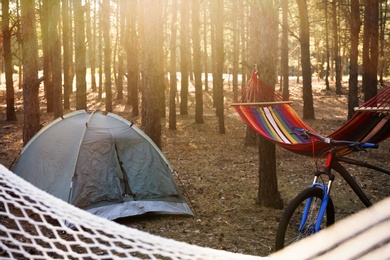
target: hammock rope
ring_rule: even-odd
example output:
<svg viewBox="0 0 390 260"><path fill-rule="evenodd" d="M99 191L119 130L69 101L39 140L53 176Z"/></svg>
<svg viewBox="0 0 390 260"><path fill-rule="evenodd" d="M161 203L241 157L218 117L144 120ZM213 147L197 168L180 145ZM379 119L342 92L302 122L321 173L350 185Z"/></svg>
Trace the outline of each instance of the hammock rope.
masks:
<svg viewBox="0 0 390 260"><path fill-rule="evenodd" d="M303 121L292 107L291 102L286 99L279 93L267 85L258 78L256 69L253 69L251 77L243 88L240 94L232 104L244 122L259 134L290 151L307 156L318 156L331 147L326 144L316 140L308 140L294 133L293 127L303 128L315 133L316 131ZM343 140L378 143L390 137L390 86L374 97L357 108L354 116L338 129L327 136L334 139Z"/></svg>

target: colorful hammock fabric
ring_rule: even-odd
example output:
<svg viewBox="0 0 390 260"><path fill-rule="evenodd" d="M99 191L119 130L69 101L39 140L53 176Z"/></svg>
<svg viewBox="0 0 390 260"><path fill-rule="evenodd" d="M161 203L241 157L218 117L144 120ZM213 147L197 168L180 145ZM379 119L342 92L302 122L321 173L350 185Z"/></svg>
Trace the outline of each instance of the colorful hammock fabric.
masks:
<svg viewBox="0 0 390 260"><path fill-rule="evenodd" d="M262 136L291 151L300 154L308 156L318 156L330 148L327 144L319 141L306 139L294 132L294 127L306 129L312 132L316 132L299 117L291 105L292 102L286 100L278 93L258 79L255 69L250 79L242 90L240 95L233 104L236 110L245 123ZM359 107L353 117L338 129L327 136L337 140L345 140L378 143L390 137L390 86L382 92Z"/></svg>

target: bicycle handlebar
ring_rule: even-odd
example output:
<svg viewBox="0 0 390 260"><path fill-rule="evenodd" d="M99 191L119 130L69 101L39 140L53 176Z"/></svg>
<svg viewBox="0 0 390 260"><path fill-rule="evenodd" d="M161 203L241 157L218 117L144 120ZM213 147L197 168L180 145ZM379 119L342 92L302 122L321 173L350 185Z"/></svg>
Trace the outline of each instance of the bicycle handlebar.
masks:
<svg viewBox="0 0 390 260"><path fill-rule="evenodd" d="M376 149L379 147L378 144L365 142L358 142L343 140L337 140L327 137L322 136L318 134L307 130L302 128L294 127L292 129L298 132L300 135L305 137L309 139L312 136L325 143L335 146L339 145L347 147L351 149L352 150L356 150L368 148Z"/></svg>

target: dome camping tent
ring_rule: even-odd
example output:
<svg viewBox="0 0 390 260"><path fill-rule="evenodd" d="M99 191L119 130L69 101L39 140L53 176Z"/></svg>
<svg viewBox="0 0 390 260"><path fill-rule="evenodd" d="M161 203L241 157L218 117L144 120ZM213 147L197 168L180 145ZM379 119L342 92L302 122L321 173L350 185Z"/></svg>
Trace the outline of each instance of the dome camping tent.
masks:
<svg viewBox="0 0 390 260"><path fill-rule="evenodd" d="M26 145L13 171L19 176L52 195L91 213L111 220L123 217L139 215L146 213L173 214L193 215L174 180L171 166L161 151L146 134L130 122L120 116L110 113L103 113L96 111L89 113L83 110L79 110L68 114L55 120L40 130Z"/></svg>

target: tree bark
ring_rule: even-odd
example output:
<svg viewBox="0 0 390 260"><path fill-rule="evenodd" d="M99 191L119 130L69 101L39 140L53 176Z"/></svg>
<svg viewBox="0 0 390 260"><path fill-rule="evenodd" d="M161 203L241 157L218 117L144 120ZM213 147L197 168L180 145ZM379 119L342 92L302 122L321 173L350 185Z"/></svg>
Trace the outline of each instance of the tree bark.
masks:
<svg viewBox="0 0 390 260"><path fill-rule="evenodd" d="M145 132L155 143L161 149L161 110L159 112L161 96L158 94L164 85L163 62L163 45L162 33L163 29L162 24L162 13L161 15L162 5L160 1L148 0L144 0L144 15L143 13L144 21L144 37L147 44L142 47L144 47L145 61L144 60L145 68L144 77L145 75L144 96L143 94L145 104L143 106L142 116L144 119L145 124L143 125Z"/></svg>
<svg viewBox="0 0 390 260"><path fill-rule="evenodd" d="M116 31L118 32L115 47L117 51L117 55L113 55L114 62L115 64L115 57L117 57L117 66L114 65L114 70L117 68L116 74L114 71L114 75L116 75L116 79L117 99L119 100L123 99L124 72L125 50L124 52L125 44L125 31L127 12L127 6L128 0L119 0L119 7L116 13L117 19Z"/></svg>
<svg viewBox="0 0 390 260"><path fill-rule="evenodd" d="M384 79L383 79L386 67L386 63L385 50L386 43L385 39L386 35L386 26L388 17L388 12L389 2L387 1L382 1L385 3L380 3L379 18L380 20L379 25L379 62L378 66L379 74L379 84L382 86L386 85L385 84Z"/></svg>
<svg viewBox="0 0 390 260"><path fill-rule="evenodd" d="M278 29L278 9L273 4L273 0L263 1L263 7L258 8L259 13L258 30L259 31L258 38L259 44L258 69L259 76L266 84L275 89L277 77L278 47L276 43L278 42L278 34L274 34ZM276 148L274 143L259 135L259 142L258 146L259 152L259 187L257 201L259 205L266 207L281 209L283 205L280 193L279 194L278 188L276 170Z"/></svg>
<svg viewBox="0 0 390 260"><path fill-rule="evenodd" d="M336 0L332 0L332 8L333 18L332 16L333 22L333 30L334 52L335 72L335 76L336 94L340 94L342 93L341 88L341 60L339 46L339 36L338 32L337 13L337 7Z"/></svg>
<svg viewBox="0 0 390 260"><path fill-rule="evenodd" d="M224 100L223 85L223 79L224 57L224 40L223 36L224 28L224 0L215 0L214 4L215 4L214 14L215 16L215 33L216 65L216 85L214 86L215 90L215 97L216 113L218 118L219 134L225 134L224 111L224 105L223 98Z"/></svg>
<svg viewBox="0 0 390 260"><path fill-rule="evenodd" d="M72 51L70 40L70 33L69 10L69 5L68 0L62 0L62 30L63 52L63 66L64 88L64 109L70 109L70 94L72 91L72 82L71 78L72 76L72 72L71 65L72 61L71 54L72 56Z"/></svg>
<svg viewBox="0 0 390 260"><path fill-rule="evenodd" d="M232 21L233 27L232 31L233 35L232 34L233 40L232 38L233 43L232 64L232 76L233 94L234 100L237 98L238 94L238 73L239 67L238 69L239 61L239 35L240 33L238 29L239 21L238 12L235 10L239 10L239 0L233 0L233 14Z"/></svg>
<svg viewBox="0 0 390 260"><path fill-rule="evenodd" d="M21 0L21 36L23 40L23 66L24 70L23 77L23 92L24 116L23 139L24 146L39 130L40 128L40 115L39 100L38 96L40 81L38 78L38 49L36 28L35 7L35 1L25 0Z"/></svg>
<svg viewBox="0 0 390 260"><path fill-rule="evenodd" d="M282 22L283 26L282 29L281 50L281 59L282 83L282 90L283 96L287 99L289 99L289 68L288 61L289 63L288 50L289 52L288 43L288 29L289 31L288 24L288 0L282 0Z"/></svg>
<svg viewBox="0 0 390 260"><path fill-rule="evenodd" d="M127 62L127 93L128 91L127 104L132 105L132 112L133 116L139 116L139 105L138 90L139 78L138 55L138 44L137 40L136 23L137 4L137 0L131 0L128 5L129 15L127 22L127 38L126 42Z"/></svg>
<svg viewBox="0 0 390 260"><path fill-rule="evenodd" d="M199 0L192 0L192 32L193 54L194 71L195 85L195 123L200 124L204 124L203 115L203 101L202 82L201 59L200 41L200 37L199 33L200 29L199 15L200 13Z"/></svg>
<svg viewBox="0 0 390 260"><path fill-rule="evenodd" d="M6 121L16 121L15 103L13 80L12 52L11 51L11 33L9 25L9 0L2 0L2 30L3 44L4 60L6 92Z"/></svg>
<svg viewBox="0 0 390 260"><path fill-rule="evenodd" d="M88 53L90 69L91 90L95 92L97 90L96 81L96 64L95 55L96 51L95 44L95 32L96 26L94 22L95 20L95 16L93 20L91 17L91 4L92 0L88 0L87 2L86 9L86 34L88 45Z"/></svg>
<svg viewBox="0 0 390 260"><path fill-rule="evenodd" d="M47 101L46 108L47 112L54 112L54 93L53 89L51 55L50 44L51 38L49 30L51 6L50 5L49 0L43 0L41 8L41 17L40 21L42 34L42 41L43 63L43 73L45 76L43 83L44 83L44 87L45 97Z"/></svg>
<svg viewBox="0 0 390 260"><path fill-rule="evenodd" d="M301 56L302 75L303 81L303 99L304 103L303 108L303 119L315 119L314 107L313 100L312 91L312 87L310 55L310 42L309 23L307 5L306 0L297 0L298 7L300 20L300 34Z"/></svg>
<svg viewBox="0 0 390 260"><path fill-rule="evenodd" d="M247 24L249 19L247 19L247 5L245 4L245 0L240 0L240 13L242 17L241 22L240 29L241 27L241 32L240 36L241 40L241 76L242 78L241 83L241 87L244 87L247 80L247 76L246 76L248 69L247 71L247 66L243 65L248 62L247 57L247 37L248 37L246 33L247 29L245 29L249 27Z"/></svg>
<svg viewBox="0 0 390 260"><path fill-rule="evenodd" d="M367 101L376 95L377 95L377 86L378 82L377 77L378 55L378 30L379 4L378 0L365 0L364 23L363 46L363 75L362 80L364 95L364 100Z"/></svg>
<svg viewBox="0 0 390 260"><path fill-rule="evenodd" d="M170 51L170 75L169 108L169 130L176 130L176 102L177 88L176 65L176 52L177 30L177 0L172 0L172 21L171 28Z"/></svg>
<svg viewBox="0 0 390 260"><path fill-rule="evenodd" d="M358 56L359 36L361 23L360 19L359 0L351 0L351 13L350 24L351 36L350 59L350 71L349 80L348 103L348 120L355 114L354 107L359 106L358 95Z"/></svg>
<svg viewBox="0 0 390 260"><path fill-rule="evenodd" d="M188 1L181 1L181 11L180 46L180 56L181 60L180 62L181 76L180 105L180 115L188 115L188 59L189 61L188 54L188 36L187 36L189 28L188 27Z"/></svg>
<svg viewBox="0 0 390 260"><path fill-rule="evenodd" d="M203 32L204 30L203 37L203 67L205 78L204 82L205 88L206 93L209 89L209 79L208 74L209 70L208 53L207 49L208 45L208 35L207 31L208 25L207 20L208 22L207 10L208 10L207 6L209 5L208 1L204 1L203 21Z"/></svg>
<svg viewBox="0 0 390 260"><path fill-rule="evenodd" d="M324 9L325 9L324 13L325 17L325 31L326 37L325 35L326 41L326 63L325 80L326 90L330 90L329 78L330 68L330 61L329 38L329 34L328 11L328 0L326 0L324 1L325 5Z"/></svg>
<svg viewBox="0 0 390 260"><path fill-rule="evenodd" d="M81 0L76 0L72 3L74 3L74 18L75 28L74 32L75 48L76 73L76 109L78 110L83 109L87 109L86 84L86 58L85 35L85 27L84 10L81 4Z"/></svg>
<svg viewBox="0 0 390 260"><path fill-rule="evenodd" d="M104 71L105 79L104 84L106 95L105 99L105 103L106 111L112 112L112 94L111 63L111 46L110 41L111 43L110 32L110 0L103 0L102 7L103 7L102 12L102 24L103 28L102 29L103 33L104 45Z"/></svg>
<svg viewBox="0 0 390 260"><path fill-rule="evenodd" d="M50 5L49 20L48 31L50 36L49 39L49 44L51 64L53 93L53 110L55 118L59 117L63 115L62 92L62 78L61 55L61 42L60 33L61 33L59 20L60 18L60 0L52 0Z"/></svg>
<svg viewBox="0 0 390 260"><path fill-rule="evenodd" d="M245 64L252 70L254 66L258 64L260 55L259 53L260 49L259 45L261 41L259 39L259 27L260 13L258 9L259 7L255 5L250 5L249 25L249 29L248 27L249 35L248 34L249 41L248 52L251 53L248 60L249 64ZM251 127L247 126L245 140L245 146L253 146L258 145L257 134Z"/></svg>

